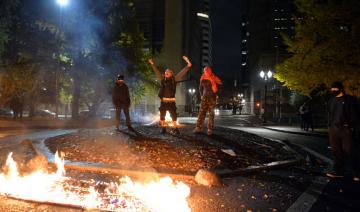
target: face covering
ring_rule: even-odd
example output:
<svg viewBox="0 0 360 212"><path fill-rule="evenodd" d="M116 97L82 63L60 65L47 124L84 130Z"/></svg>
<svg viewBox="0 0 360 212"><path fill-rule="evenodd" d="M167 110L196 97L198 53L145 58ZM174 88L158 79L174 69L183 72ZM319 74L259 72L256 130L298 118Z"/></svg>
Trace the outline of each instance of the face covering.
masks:
<svg viewBox="0 0 360 212"><path fill-rule="evenodd" d="M332 95L337 96L341 93L341 90L335 90L331 91Z"/></svg>

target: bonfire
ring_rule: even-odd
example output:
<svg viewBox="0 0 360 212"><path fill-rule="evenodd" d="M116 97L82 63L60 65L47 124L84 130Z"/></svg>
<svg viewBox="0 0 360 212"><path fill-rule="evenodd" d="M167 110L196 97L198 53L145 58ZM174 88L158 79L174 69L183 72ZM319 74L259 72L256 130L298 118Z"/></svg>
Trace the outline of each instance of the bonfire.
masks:
<svg viewBox="0 0 360 212"><path fill-rule="evenodd" d="M0 195L23 200L45 203L56 204L89 209L96 209L110 211L177 211L182 212L191 211L187 201L191 189L185 184L181 182L175 182L169 177L161 178L157 181L153 181L148 183L134 182L128 177L121 178L119 182L98 182L93 180L85 181L80 181L66 176L66 172L64 168L64 159L60 157L57 152L55 156L55 160L57 167L57 171L53 173L48 173L47 171L41 170L25 175L21 175L18 170L17 164L12 157L12 152L7 156L6 167L4 167L5 173L0 173Z"/></svg>

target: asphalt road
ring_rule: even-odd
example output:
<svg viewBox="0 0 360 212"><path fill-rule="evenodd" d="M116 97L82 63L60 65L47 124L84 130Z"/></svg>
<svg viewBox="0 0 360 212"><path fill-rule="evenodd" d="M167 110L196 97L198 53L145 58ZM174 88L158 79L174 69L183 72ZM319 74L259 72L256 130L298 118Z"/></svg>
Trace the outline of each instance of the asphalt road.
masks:
<svg viewBox="0 0 360 212"><path fill-rule="evenodd" d="M302 194L284 211L356 211L360 211L360 183L352 181L351 176L347 176L344 180L335 180L324 177L324 173L330 169L332 160L331 150L328 146L328 138L325 136L316 136L302 135L277 131L266 129L261 126L253 127L254 123L251 122L252 118L248 116L216 116L215 125L218 126L240 130L261 136L267 138L275 140L285 141L301 153L306 158L310 158L309 163L316 161L322 164L312 164L281 170L273 170L274 175L294 169L301 169L304 171L297 174L306 179L311 176L313 177L305 187L299 187L295 190L293 186L287 191L295 195L298 191ZM184 118L180 119L180 123L185 123L194 124L197 118ZM291 177L283 175L283 185L292 181ZM275 179L271 177L271 181L275 184Z"/></svg>

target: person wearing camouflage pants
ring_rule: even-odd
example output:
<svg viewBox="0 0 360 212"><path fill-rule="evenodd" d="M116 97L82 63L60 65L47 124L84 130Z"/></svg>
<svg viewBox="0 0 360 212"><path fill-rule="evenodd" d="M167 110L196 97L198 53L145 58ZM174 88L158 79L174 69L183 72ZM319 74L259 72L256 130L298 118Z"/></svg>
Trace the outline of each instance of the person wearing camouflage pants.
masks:
<svg viewBox="0 0 360 212"><path fill-rule="evenodd" d="M208 113L208 122L207 126L208 130L208 134L212 134L214 126L214 115L215 115L214 111L216 104L216 98L203 98L201 101L201 103L199 111L198 120L197 118L196 128L201 129L203 125L206 115L207 111Z"/></svg>
<svg viewBox="0 0 360 212"><path fill-rule="evenodd" d="M213 75L212 69L208 66L204 67L204 72L200 80L200 85L199 89L201 98L201 103L198 118L196 125L196 126L193 132L196 133L200 133L202 130L202 126L204 122L207 111L209 113L208 124L208 129L207 133L208 135L212 135L213 134L214 124L214 111L216 104L218 90L218 86L222 84L221 80L214 74Z"/></svg>

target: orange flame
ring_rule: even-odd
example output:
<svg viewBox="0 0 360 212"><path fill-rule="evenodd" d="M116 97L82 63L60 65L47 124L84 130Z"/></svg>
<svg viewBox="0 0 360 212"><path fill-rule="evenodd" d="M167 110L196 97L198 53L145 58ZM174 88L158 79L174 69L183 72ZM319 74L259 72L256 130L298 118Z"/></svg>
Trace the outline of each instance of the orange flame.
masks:
<svg viewBox="0 0 360 212"><path fill-rule="evenodd" d="M70 185L66 183L71 179L65 176L64 161L56 152L55 160L57 165L57 173L47 173L43 171L38 171L26 176L21 176L18 171L16 162L12 159L12 153L9 153L6 163L8 170L6 174L0 172L0 195L4 195L19 199L77 206L89 209L97 209L111 211L191 211L186 200L190 193L190 188L185 184L181 182L174 182L170 177L162 178L157 182L153 181L149 183L145 184L134 182L128 177L121 178L119 183L110 182L102 194L93 186L81 189L83 192L76 191L69 189Z"/></svg>

